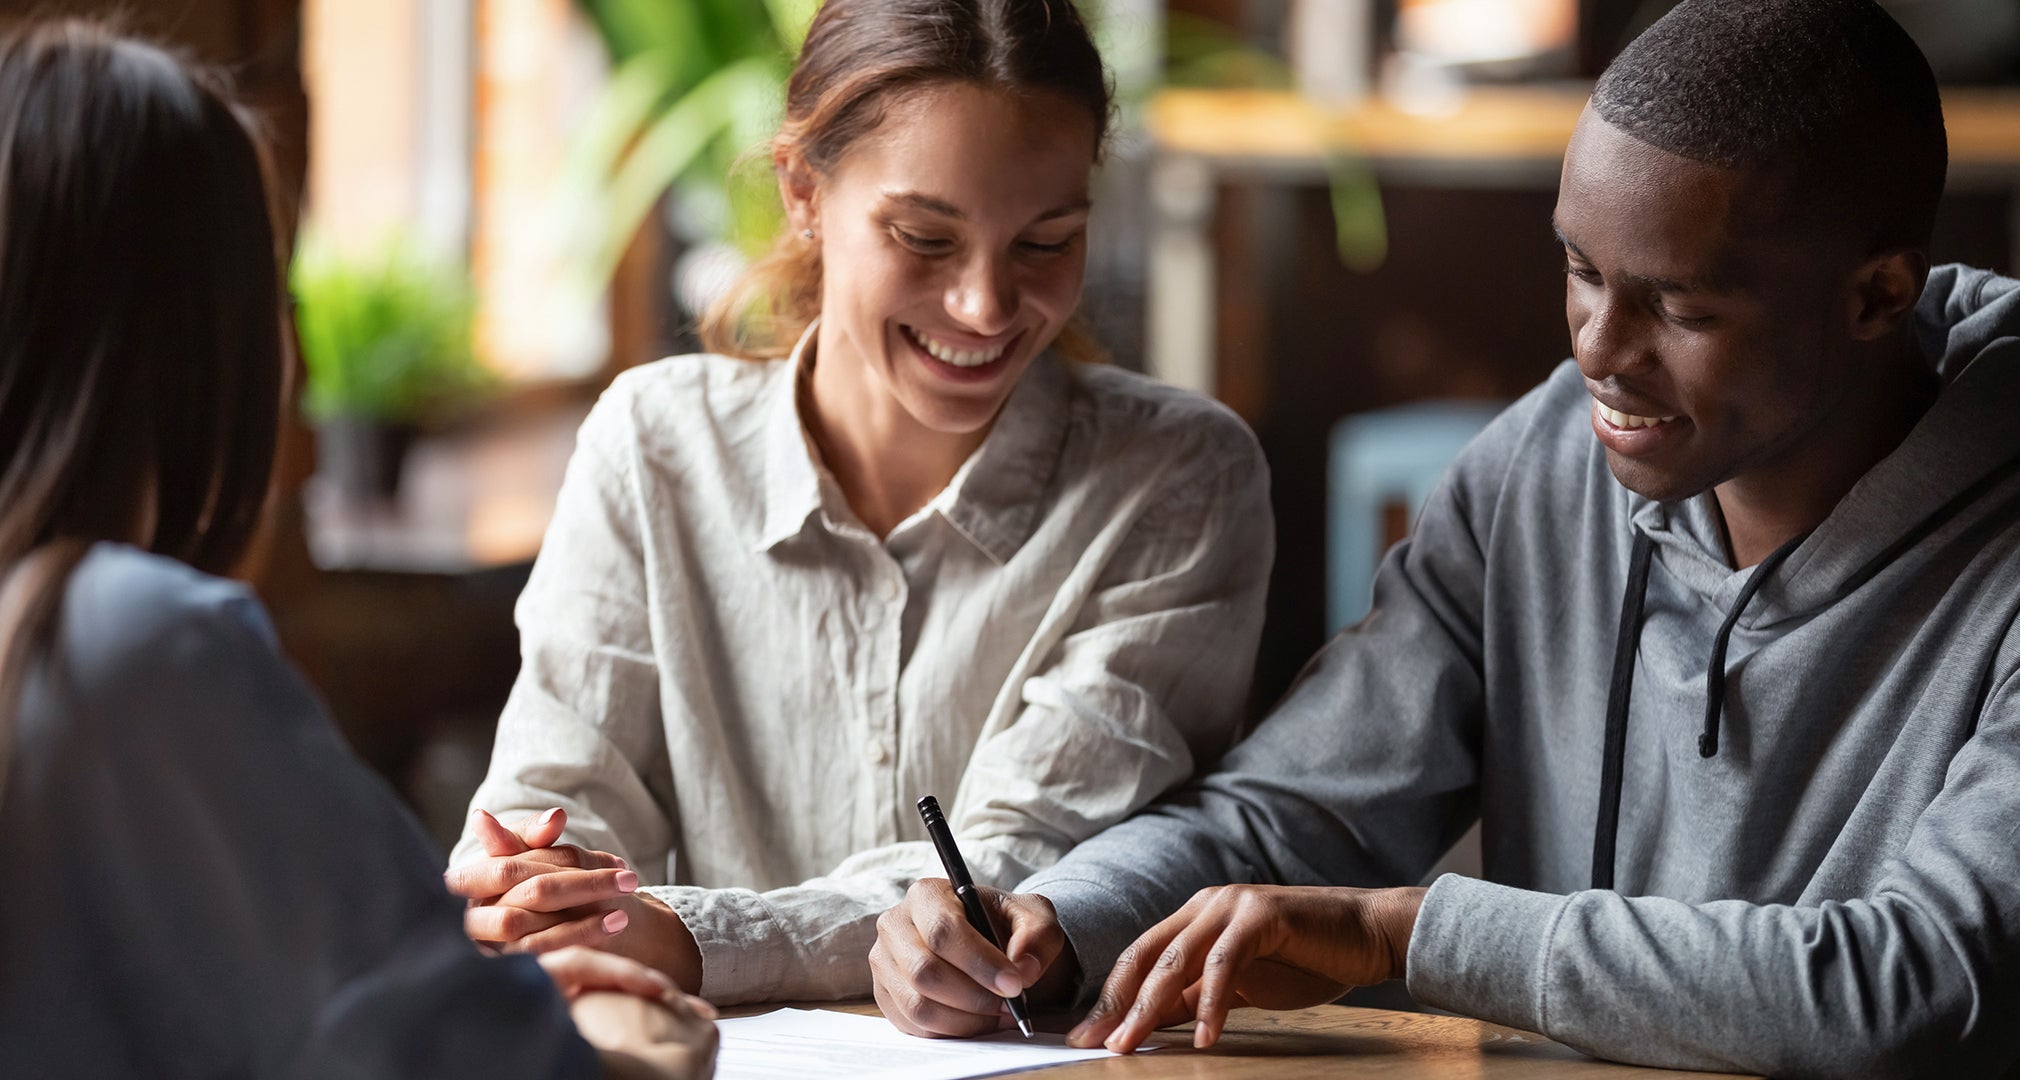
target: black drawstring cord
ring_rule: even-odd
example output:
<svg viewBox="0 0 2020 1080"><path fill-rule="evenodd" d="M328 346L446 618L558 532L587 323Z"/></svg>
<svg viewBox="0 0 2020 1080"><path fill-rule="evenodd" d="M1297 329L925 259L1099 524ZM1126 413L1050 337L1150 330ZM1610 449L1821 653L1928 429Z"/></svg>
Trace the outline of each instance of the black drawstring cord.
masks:
<svg viewBox="0 0 2020 1080"><path fill-rule="evenodd" d="M1600 794L1592 863L1592 889L1612 889L1624 766L1624 750L1634 671L1637 657L1653 546L1652 538L1635 528L1627 585L1624 591L1607 707ZM1699 741L1700 757L1711 758L1717 753L1725 693L1725 662L1731 634L1742 614L1768 578L1809 536L1808 532L1793 538L1761 562L1744 584L1734 604L1717 633L1707 671L1707 706L1704 728Z"/></svg>
<svg viewBox="0 0 2020 1080"><path fill-rule="evenodd" d="M1711 758L1717 754L1725 694L1726 658L1731 633L1747 606L1769 577L1810 534L1806 532L1788 541L1761 562L1744 584L1732 608L1715 636L1711 657L1707 669L1707 702L1704 724L1698 747L1701 758Z"/></svg>
<svg viewBox="0 0 2020 1080"><path fill-rule="evenodd" d="M1606 716L1600 798L1592 861L1592 889L1613 889L1615 851L1621 793L1625 735L1653 545L1649 535L1635 528L1627 584L1624 591Z"/></svg>

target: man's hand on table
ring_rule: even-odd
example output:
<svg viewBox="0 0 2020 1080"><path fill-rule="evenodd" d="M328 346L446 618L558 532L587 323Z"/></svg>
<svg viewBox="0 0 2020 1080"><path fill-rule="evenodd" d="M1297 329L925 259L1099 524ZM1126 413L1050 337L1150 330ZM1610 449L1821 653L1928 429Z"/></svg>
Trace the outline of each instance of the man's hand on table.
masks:
<svg viewBox="0 0 2020 1080"><path fill-rule="evenodd" d="M467 899L466 932L475 941L502 951L543 954L572 946L584 946L629 957L667 974L687 993L698 992L702 968L697 944L677 915L661 901L637 893L640 878L616 855L557 842L566 825L566 812L556 808L509 829L482 809L473 813L475 831L485 849L485 857L450 870L444 877L451 892Z"/></svg>
<svg viewBox="0 0 2020 1080"><path fill-rule="evenodd" d="M1234 1008L1297 1009L1333 1001L1351 988L1403 976L1410 937L1425 890L1420 888L1375 890L1244 885L1203 889L1177 912L1147 931L1120 956L1090 1013L1067 1037L1076 1046L1104 1045L1117 1052L1132 1052L1154 1029L1197 1019L1193 1045L1208 1048L1220 1038L1228 1012Z"/></svg>
<svg viewBox="0 0 2020 1080"><path fill-rule="evenodd" d="M1410 937L1425 890L1418 888L1375 890L1237 885L1204 889L1173 915L1148 930L1120 956L1092 1011L1067 1037L1072 1045L1132 1052L1156 1028L1197 1020L1193 1044L1205 1048L1219 1040L1229 1011L1244 1006L1289 1010L1333 1001L1350 988L1403 976ZM980 890L998 929L1010 931L1006 950L995 950L969 926L947 882L935 879L916 883L904 901L883 915L871 960L877 1003L898 1028L914 1035L963 1036L993 1032L1009 1025L1000 994L1022 987L1034 1008L1059 1005L1078 978L1077 961L1049 902L1041 896Z"/></svg>

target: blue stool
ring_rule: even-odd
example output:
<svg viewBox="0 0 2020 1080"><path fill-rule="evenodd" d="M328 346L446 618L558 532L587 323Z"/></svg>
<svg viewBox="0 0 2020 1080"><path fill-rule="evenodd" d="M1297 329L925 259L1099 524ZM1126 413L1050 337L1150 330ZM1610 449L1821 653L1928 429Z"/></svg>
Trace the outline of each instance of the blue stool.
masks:
<svg viewBox="0 0 2020 1080"><path fill-rule="evenodd" d="M1327 605L1328 635L1363 618L1371 608L1373 579L1386 545L1385 514L1390 505L1403 505L1413 523L1423 505L1461 449L1505 406L1495 402L1431 401L1349 416L1336 423L1331 432L1328 470Z"/></svg>

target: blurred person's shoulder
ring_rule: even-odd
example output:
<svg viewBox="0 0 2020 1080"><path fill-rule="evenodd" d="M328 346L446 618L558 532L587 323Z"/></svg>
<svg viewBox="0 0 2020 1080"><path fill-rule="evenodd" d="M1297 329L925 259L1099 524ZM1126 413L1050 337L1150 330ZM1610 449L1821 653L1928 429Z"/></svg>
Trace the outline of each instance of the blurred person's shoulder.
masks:
<svg viewBox="0 0 2020 1080"><path fill-rule="evenodd" d="M43 693L60 696L66 711L94 715L125 729L163 711L209 700L226 687L261 678L284 666L272 625L250 590L240 583L206 574L176 560L117 543L98 543L81 559L65 585L54 649L43 667Z"/></svg>

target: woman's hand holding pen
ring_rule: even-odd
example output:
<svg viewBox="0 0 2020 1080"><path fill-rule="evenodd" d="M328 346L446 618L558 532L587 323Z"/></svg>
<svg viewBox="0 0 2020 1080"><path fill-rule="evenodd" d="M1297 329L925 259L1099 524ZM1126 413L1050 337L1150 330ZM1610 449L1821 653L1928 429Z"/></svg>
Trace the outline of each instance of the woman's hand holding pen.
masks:
<svg viewBox="0 0 2020 1080"><path fill-rule="evenodd" d="M470 901L464 923L471 939L507 952L544 953L579 945L627 956L665 973L690 993L700 988L700 955L693 938L676 914L663 903L638 893L639 877L617 856L557 842L566 824L566 813L557 807L510 830L482 809L475 812L475 831L486 849L486 857L450 870L444 878L451 892Z"/></svg>
<svg viewBox="0 0 2020 1080"><path fill-rule="evenodd" d="M994 925L1008 933L1005 948L999 951L969 924L949 879L931 878L914 882L903 901L879 918L877 941L870 954L875 999L885 1015L901 1030L918 1036L968 1036L990 1033L1013 1026L1004 998L1023 992L1038 1009L1057 1002L1077 978L1077 964L1046 898L977 887Z"/></svg>

